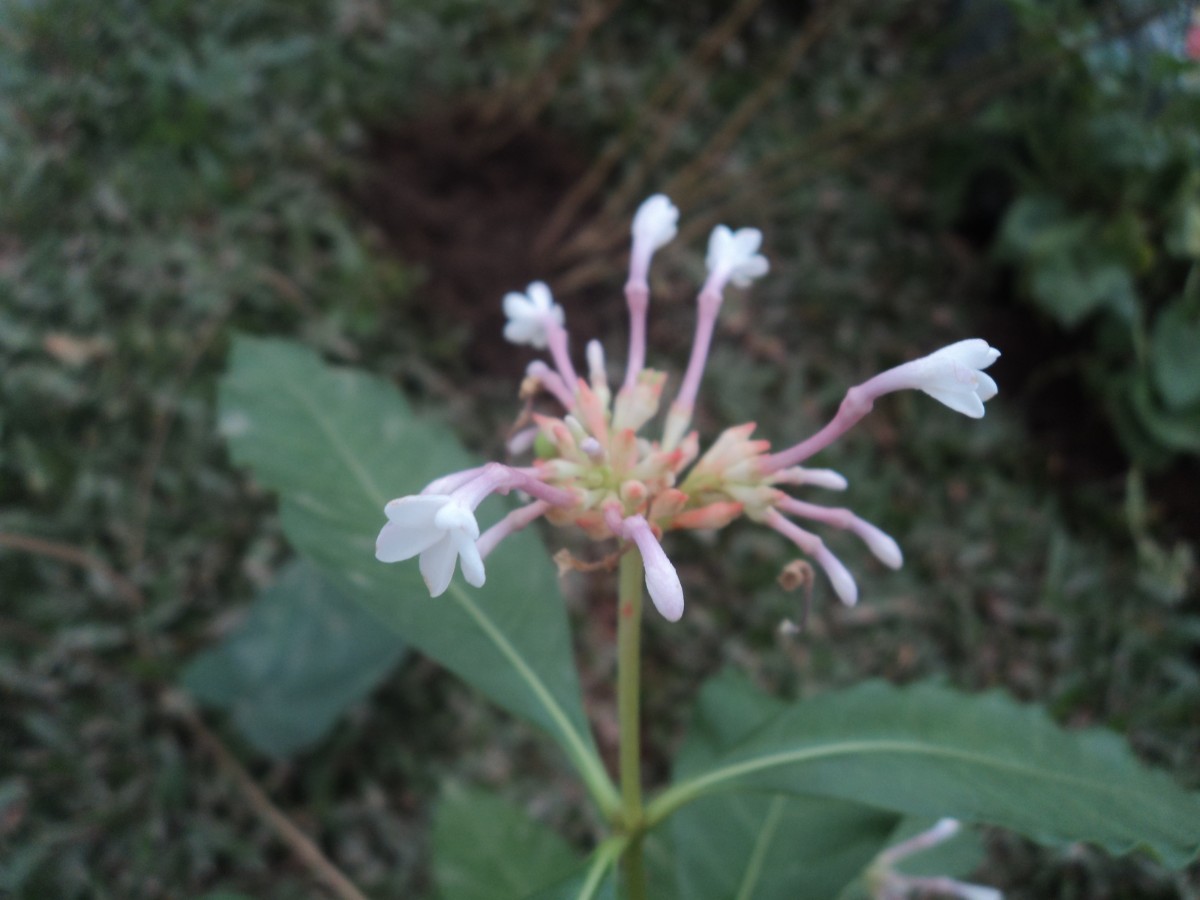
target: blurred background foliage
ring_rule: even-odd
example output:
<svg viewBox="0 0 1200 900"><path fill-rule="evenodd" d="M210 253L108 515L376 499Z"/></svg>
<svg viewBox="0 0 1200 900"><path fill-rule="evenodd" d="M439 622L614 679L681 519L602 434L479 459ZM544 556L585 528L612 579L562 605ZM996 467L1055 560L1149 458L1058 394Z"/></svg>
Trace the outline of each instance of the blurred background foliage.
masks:
<svg viewBox="0 0 1200 900"><path fill-rule="evenodd" d="M0 887L18 897L324 896L314 865L279 836L253 791L261 788L354 881L375 896L434 895L429 858L434 799L446 775L501 791L579 845L587 831L555 753L414 653L364 695L347 681L336 727L300 734L237 710L265 669L207 700L233 714L201 718L174 691L190 661L216 669L276 616L293 569L268 496L230 463L214 425L214 386L233 330L296 337L327 356L389 377L481 454L500 457L525 354L500 342L499 296L543 276L565 304L576 341L600 335L618 360L624 333L621 287L629 215L643 195L665 189L683 210L682 237L656 265L650 360L678 373L687 354L705 233L718 220L765 230L773 277L728 304L697 419L705 433L751 417L778 443L821 425L849 383L971 333L1001 347L1000 396L977 426L915 397L896 397L824 460L850 477L855 507L901 539L909 561L900 574L878 572L847 542L846 560L862 570L863 604L847 611L820 592L803 635L777 633L801 604L774 583L786 555L771 535L747 526L675 546L690 602L682 625L648 627L648 772L663 777L699 680L730 663L771 689L802 694L876 675L900 681L926 676L1042 701L1066 724L1106 723L1190 787L1200 786L1200 625L1194 563L1200 488L1200 69L1183 51L1192 4L1167 0L1013 0L671 3L363 0L113 0L13 0L0 6ZM1194 897L1200 874L1172 876L1141 860L1109 860L1083 846L1060 856L993 834L983 875L1018 897ZM564 580L601 747L611 753L611 599L604 581ZM276 642L309 639L296 622Z"/></svg>

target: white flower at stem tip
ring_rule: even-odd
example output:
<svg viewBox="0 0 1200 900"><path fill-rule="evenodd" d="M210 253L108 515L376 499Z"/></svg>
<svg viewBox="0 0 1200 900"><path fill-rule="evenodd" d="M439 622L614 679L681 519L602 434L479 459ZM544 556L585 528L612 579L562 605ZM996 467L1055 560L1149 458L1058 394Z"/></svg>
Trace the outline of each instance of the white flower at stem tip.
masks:
<svg viewBox="0 0 1200 900"><path fill-rule="evenodd" d="M631 230L635 254L644 254L647 261L654 252L668 243L676 236L679 211L666 195L659 193L647 198L639 207L633 219Z"/></svg>
<svg viewBox="0 0 1200 900"><path fill-rule="evenodd" d="M863 386L876 395L905 388L918 389L952 409L973 418L981 418L984 414L984 402L994 397L998 391L995 381L983 371L999 358L1000 352L979 338L960 341L942 348L922 358L903 364L876 376Z"/></svg>
<svg viewBox="0 0 1200 900"><path fill-rule="evenodd" d="M957 342L926 356L889 369L848 390L834 418L814 435L765 459L761 470L767 474L779 472L806 460L827 447L851 429L872 410L875 401L885 394L908 389L921 390L952 409L973 418L984 416L984 403L998 393L995 381L981 370L989 367L1001 354L982 339L975 338Z"/></svg>
<svg viewBox="0 0 1200 900"><path fill-rule="evenodd" d="M684 608L683 589L678 575L646 519L641 514L622 519L618 505L611 505L604 510L608 526L616 536L632 541L642 557L646 588L658 612L669 621L674 622L681 618Z"/></svg>
<svg viewBox="0 0 1200 900"><path fill-rule="evenodd" d="M711 234L708 249L706 263L712 277L722 282L727 281L739 287L746 287L755 279L769 272L769 261L758 252L762 239L761 231L754 228L742 228L735 232L723 225L717 225Z"/></svg>
<svg viewBox="0 0 1200 900"><path fill-rule="evenodd" d="M448 495L440 494L426 494L404 497L391 501L384 507L388 520L379 533L376 544L376 558L387 563L403 561L419 555L419 568L432 597L440 596L448 588L457 564L461 563L464 578L473 586L480 587L486 582L483 562L475 543L480 533L474 514L468 505Z"/></svg>
<svg viewBox="0 0 1200 900"><path fill-rule="evenodd" d="M503 310L509 320L504 329L504 337L514 344L527 344L537 349L545 349L549 343L549 329L557 325L560 329L566 321L562 307L556 304L547 285L539 281L528 285L525 293L513 292L506 294L503 300Z"/></svg>
<svg viewBox="0 0 1200 900"><path fill-rule="evenodd" d="M684 611L684 598L682 586L677 572L643 516L635 516L625 520L627 535L636 545L643 559L646 587L656 608L663 617L672 622L679 621Z"/></svg>

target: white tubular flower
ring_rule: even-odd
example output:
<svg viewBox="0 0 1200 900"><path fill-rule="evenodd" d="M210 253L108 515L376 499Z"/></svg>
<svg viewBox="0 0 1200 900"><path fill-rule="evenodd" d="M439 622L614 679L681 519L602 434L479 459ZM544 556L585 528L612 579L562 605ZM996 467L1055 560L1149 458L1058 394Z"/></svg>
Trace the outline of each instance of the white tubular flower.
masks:
<svg viewBox="0 0 1200 900"><path fill-rule="evenodd" d="M660 545L648 529L635 531L632 536L643 558L645 583L651 599L659 613L669 621L674 622L681 618L684 608L684 600L683 591L679 576Z"/></svg>
<svg viewBox="0 0 1200 900"><path fill-rule="evenodd" d="M878 377L896 385L893 389L908 387L920 390L952 409L973 418L982 418L984 414L984 403L999 392L995 381L982 371L990 366L1001 354L982 339L975 338L956 342L927 356L902 365Z"/></svg>
<svg viewBox="0 0 1200 900"><path fill-rule="evenodd" d="M455 571L456 563L460 561L464 578L473 586L480 587L486 582L483 562L475 543L481 533L470 506L447 495L411 495L391 501L384 507L388 520L379 533L376 544L376 558L383 562L398 562L420 555L419 568L432 597L440 596L447 589Z"/></svg>
<svg viewBox="0 0 1200 900"><path fill-rule="evenodd" d="M618 509L611 508L605 512L613 533L633 541L643 559L645 585L653 603L660 614L669 621L674 622L680 619L684 610L684 596L679 576L645 518L639 514L621 520Z"/></svg>
<svg viewBox="0 0 1200 900"><path fill-rule="evenodd" d="M665 194L655 194L644 201L637 210L633 220L631 229L634 247L648 257L676 237L679 211Z"/></svg>
<svg viewBox="0 0 1200 900"><path fill-rule="evenodd" d="M762 235L758 229L744 228L734 232L724 225L717 225L711 233L706 262L710 273L723 275L728 281L739 287L746 287L755 279L769 272L769 261L757 251L761 245Z"/></svg>
<svg viewBox="0 0 1200 900"><path fill-rule="evenodd" d="M929 829L909 838L879 854L867 871L866 878L869 891L876 900L904 900L916 896L933 896L971 900L1003 900L1003 892L987 886L962 882L945 876L914 876L899 872L894 867L898 862L944 843L960 831L960 822L950 818L943 818Z"/></svg>
<svg viewBox="0 0 1200 900"><path fill-rule="evenodd" d="M528 344L537 349L545 349L549 344L547 323L552 322L562 328L565 319L562 307L556 304L547 285L540 281L529 284L525 294L510 292L503 298L503 309L509 320L504 329L504 337L514 344Z"/></svg>

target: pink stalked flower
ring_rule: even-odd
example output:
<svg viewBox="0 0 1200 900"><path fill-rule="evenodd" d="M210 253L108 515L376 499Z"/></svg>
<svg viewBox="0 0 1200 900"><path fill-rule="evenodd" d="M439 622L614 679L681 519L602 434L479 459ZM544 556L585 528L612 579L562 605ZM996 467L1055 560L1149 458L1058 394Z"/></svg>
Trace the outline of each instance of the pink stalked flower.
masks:
<svg viewBox="0 0 1200 900"><path fill-rule="evenodd" d="M1188 59L1193 61L1200 62L1200 8L1199 6L1193 14L1185 39L1185 53Z"/></svg>
<svg viewBox="0 0 1200 900"><path fill-rule="evenodd" d="M610 390L605 352L597 340L586 344L587 379L576 377L561 309L541 281L504 297L505 335L512 342L549 350L553 366L539 360L530 363L519 395L528 405L508 443L510 452L536 451L530 466L514 467L491 463L438 478L418 495L391 501L377 544L377 558L388 563L420 556L420 568L434 597L445 591L458 565L469 585L484 584L483 560L509 535L540 519L559 527L575 527L594 540L620 542L622 552L637 552L643 560L646 588L658 612L671 622L682 617L684 590L661 542L668 531L719 529L742 517L768 526L810 558L824 571L835 594L847 605L858 601L858 588L852 573L818 535L803 528L797 520L852 533L884 566L900 568L904 557L894 538L846 508L819 505L788 493L809 488L845 491L847 480L832 470L800 465L838 439L870 412L877 398L898 390L918 389L957 411L976 418L983 415L983 403L996 394L996 383L984 372L1000 354L981 339L965 340L888 370L849 389L834 419L806 440L773 454L769 440L753 437L754 422L728 427L702 454L698 435L689 426L726 286L746 287L769 270L758 229L717 227L709 238L708 275L698 295L696 331L688 366L666 416L660 440L642 432L658 416L666 374L645 367L645 330L649 298L648 269L653 255L677 234L678 211L666 196L654 195L640 206L633 221L629 276L624 287L630 314L630 344L625 379L617 391ZM481 535L474 513L486 497L517 490L533 499L508 513Z"/></svg>
<svg viewBox="0 0 1200 900"><path fill-rule="evenodd" d="M905 388L920 390L952 409L973 418L981 418L984 414L984 402L994 397L998 390L995 381L983 371L999 358L1000 352L981 339L968 339L950 345L922 358L903 364L876 376L865 384L864 388L874 396Z"/></svg>

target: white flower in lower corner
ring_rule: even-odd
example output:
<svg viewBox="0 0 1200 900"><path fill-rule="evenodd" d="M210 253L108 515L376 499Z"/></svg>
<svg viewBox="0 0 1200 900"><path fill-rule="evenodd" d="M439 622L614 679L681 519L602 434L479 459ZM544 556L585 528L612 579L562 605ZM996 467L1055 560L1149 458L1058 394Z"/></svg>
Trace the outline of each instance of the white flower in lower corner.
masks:
<svg viewBox="0 0 1200 900"><path fill-rule="evenodd" d="M706 261L709 272L720 273L737 287L745 287L769 271L769 261L758 252L762 239L762 232L754 228L742 228L735 232L723 225L717 225L711 233Z"/></svg>
<svg viewBox="0 0 1200 900"><path fill-rule="evenodd" d="M447 495L416 495L392 500L384 507L388 520L379 533L376 544L376 558L383 562L398 562L420 555L419 568L431 595L437 598L447 589L459 561L466 581L477 588L485 582L484 566L475 542L479 537L480 531L472 510L465 504Z"/></svg>
<svg viewBox="0 0 1200 900"><path fill-rule="evenodd" d="M528 344L537 349L545 349L548 345L548 326L552 323L560 327L564 324L564 312L561 306L555 304L551 292L546 284L540 281L529 284L525 294L510 292L503 298L503 310L509 320L504 329L504 337L514 344Z"/></svg>

